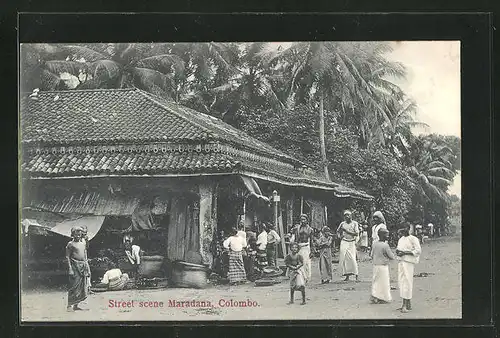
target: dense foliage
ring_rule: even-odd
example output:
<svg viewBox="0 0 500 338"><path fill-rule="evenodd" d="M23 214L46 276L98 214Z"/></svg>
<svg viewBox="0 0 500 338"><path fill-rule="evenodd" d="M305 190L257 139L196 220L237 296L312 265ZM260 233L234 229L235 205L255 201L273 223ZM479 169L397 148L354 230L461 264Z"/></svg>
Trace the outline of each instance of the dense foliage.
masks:
<svg viewBox="0 0 500 338"><path fill-rule="evenodd" d="M186 105L199 111L218 117L257 138L300 159L339 182L365 191L375 196L375 207L385 212L389 226L397 226L406 220L419 223L432 222L438 227L444 228L456 214L457 204L456 197L450 199L448 189L460 168L460 139L456 137L431 134L415 136L413 127L427 127L414 119L418 107L392 79L407 76L404 65L391 61L385 56L392 50L390 42L302 42L281 44L263 43L211 43L194 44L172 43L150 44L116 43L61 45L35 44L23 45L21 49L21 86L22 91L64 89L119 88L134 86Z"/></svg>

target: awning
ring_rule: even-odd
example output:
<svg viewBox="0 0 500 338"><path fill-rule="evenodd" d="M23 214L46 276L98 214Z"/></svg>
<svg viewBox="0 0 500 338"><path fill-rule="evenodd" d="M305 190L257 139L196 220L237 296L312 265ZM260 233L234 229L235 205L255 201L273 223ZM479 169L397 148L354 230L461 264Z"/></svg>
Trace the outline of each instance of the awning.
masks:
<svg viewBox="0 0 500 338"><path fill-rule="evenodd" d="M257 183L253 178L246 176L242 176L240 175L241 178L248 191L251 196L255 196L256 198L264 200L265 202L269 202L269 198L263 195Z"/></svg>
<svg viewBox="0 0 500 338"><path fill-rule="evenodd" d="M101 192L82 192L60 191L48 191L38 196L30 196L30 201L28 206L37 210L61 214L86 214L100 216L130 216L139 205L140 199L136 197L119 194L113 194Z"/></svg>
<svg viewBox="0 0 500 338"><path fill-rule="evenodd" d="M101 227L104 221L105 217L103 216L84 216L79 218L58 223L50 229L50 231L71 238L71 228L77 226L82 227L86 227L88 231L87 235L89 240L90 240L97 234Z"/></svg>

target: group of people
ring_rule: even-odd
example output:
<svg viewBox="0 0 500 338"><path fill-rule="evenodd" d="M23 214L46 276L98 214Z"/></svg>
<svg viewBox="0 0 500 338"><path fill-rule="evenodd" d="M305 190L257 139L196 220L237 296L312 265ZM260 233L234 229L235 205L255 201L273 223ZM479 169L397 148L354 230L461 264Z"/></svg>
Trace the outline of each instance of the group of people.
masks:
<svg viewBox="0 0 500 338"><path fill-rule="evenodd" d="M373 215L372 237L370 254L373 264L371 302L377 304L391 302L389 267L391 261L398 260L398 285L403 303L400 310L405 313L411 310L414 265L418 263L421 252L420 240L411 234L411 229L409 224L398 230L399 240L394 254L388 243L389 233L382 212L376 211ZM272 225L262 223L261 231L258 235L247 227L245 231L234 228L229 237L225 238L224 233L219 233L219 238L215 241L213 270L228 278L231 285L243 283L250 279L255 268L277 267L277 246L282 239ZM332 246L334 235L329 227L325 226L317 234L309 224L307 215L301 214L300 223L294 226L286 237L291 252L284 258L287 269L287 275L290 279L290 305L294 302L294 291L300 291L302 296L302 304L306 304L305 286L311 279L311 248L312 244L319 252L319 266L322 284L328 283L333 279ZM66 257L68 265L69 282L67 311L83 310L78 304L87 298L90 292L90 268L87 255L88 245L87 230L83 227L75 227L71 229L72 240L66 245ZM346 210L343 215L345 220L337 227L337 236L340 240L339 261L339 269L346 282L352 275L359 282L357 255L357 248L368 248L368 239L366 226L360 226L352 217L352 211ZM129 275L118 269L117 262L113 261L99 283L113 290L123 288L129 279ZM140 247L132 244L133 239L129 236L124 236L125 252L136 273L140 262Z"/></svg>
<svg viewBox="0 0 500 338"><path fill-rule="evenodd" d="M228 278L230 284L237 284L244 283L254 278L255 269L262 270L267 267L275 268L277 265L277 246L282 240L272 225L261 223L261 231L258 235L247 226L245 231L234 228L231 231L230 236L226 238L223 231L219 232L219 236L214 243L213 251L214 255L214 260L212 270L219 275ZM239 224L243 228L243 224Z"/></svg>
<svg viewBox="0 0 500 338"><path fill-rule="evenodd" d="M67 243L66 248L66 257L68 268L69 281L67 311L71 312L81 310L87 310L78 305L87 298L91 292L91 272L88 257L88 243L87 228L78 226L71 229L71 236L72 240ZM121 271L118 267L118 262L112 259L108 264L107 270L96 287L105 287L110 290L119 290L124 288L129 279L129 275ZM123 238L126 256L132 267L132 274L136 275L140 262L140 247L132 244L133 238L127 235Z"/></svg>
<svg viewBox="0 0 500 338"><path fill-rule="evenodd" d="M373 264L372 286L370 299L373 304L380 304L392 302L390 282L389 263L393 260L398 260L398 284L400 295L403 301L400 311L405 312L411 311L414 266L418 263L421 252L421 248L418 238L411 234L411 227L408 223L398 230L399 240L394 254L388 243L389 233L382 212L377 211L373 214L372 239L370 254ZM322 285L331 281L333 273L331 248L333 235L329 227L323 227L318 236L313 236L314 231L308 223L308 215L301 215L301 223L292 229L290 241L290 254L285 257L285 261L290 279L290 304L294 304L294 291L300 291L302 295L302 304L306 304L305 287L311 277L310 245L312 241L319 251L319 265ZM347 210L343 214L344 220L337 229L337 235L341 239L339 257L339 270L345 281L349 281L350 276L354 276L357 282L359 276L357 260L357 247L368 248L368 238L363 233L367 234L366 229L353 220L351 211Z"/></svg>

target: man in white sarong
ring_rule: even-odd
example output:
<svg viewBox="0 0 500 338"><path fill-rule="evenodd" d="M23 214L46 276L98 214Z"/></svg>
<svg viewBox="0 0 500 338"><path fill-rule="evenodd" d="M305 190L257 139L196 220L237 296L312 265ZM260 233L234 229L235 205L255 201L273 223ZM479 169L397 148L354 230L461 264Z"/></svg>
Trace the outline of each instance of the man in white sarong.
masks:
<svg viewBox="0 0 500 338"><path fill-rule="evenodd" d="M383 228L378 231L379 241L375 242L372 247L371 256L373 263L372 291L371 294L371 302L375 304L381 304L391 302L392 298L390 290L390 283L389 262L396 259L396 257L393 253L388 244L387 239L389 235L389 231Z"/></svg>
<svg viewBox="0 0 500 338"><path fill-rule="evenodd" d="M406 227L400 230L401 237L398 242L396 253L399 261L398 266L398 284L401 298L403 299L402 307L397 309L404 313L412 310L411 304L413 285L414 265L418 264L421 253L421 247L418 238L410 234L409 224Z"/></svg>
<svg viewBox="0 0 500 338"><path fill-rule="evenodd" d="M344 221L338 226L337 233L341 239L340 248L339 265L342 276L345 276L344 281L349 281L350 276L353 274L358 282L358 266L356 256L357 253L356 244L359 238L360 231L360 227L357 222L352 220L352 215L351 211L347 210L344 213Z"/></svg>
<svg viewBox="0 0 500 338"><path fill-rule="evenodd" d="M306 277L306 283L310 281L312 272L311 265L311 260L310 256L311 250L311 244L310 244L313 231L312 227L309 224L309 217L305 214L300 215L300 224L294 226L291 230L291 234L290 243L298 243L299 247L299 253L303 258L303 267Z"/></svg>

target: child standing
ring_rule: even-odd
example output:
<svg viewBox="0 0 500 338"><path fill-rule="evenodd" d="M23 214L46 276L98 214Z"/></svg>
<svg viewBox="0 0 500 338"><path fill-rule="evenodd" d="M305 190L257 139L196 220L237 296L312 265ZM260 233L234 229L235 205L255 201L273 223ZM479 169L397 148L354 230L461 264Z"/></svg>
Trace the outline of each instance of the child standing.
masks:
<svg viewBox="0 0 500 338"><path fill-rule="evenodd" d="M396 253L399 261L398 266L398 284L401 298L403 299L402 307L399 309L404 313L409 311L412 309L411 304L414 268L415 264L418 264L421 251L421 247L418 238L410 234L410 226L408 223L404 228L400 230L401 236L398 242Z"/></svg>
<svg viewBox="0 0 500 338"><path fill-rule="evenodd" d="M371 255L373 262L373 270L372 285L371 302L375 304L387 303L392 301L390 290L390 280L389 267L388 265L391 260L395 260L396 258L389 246L387 242L389 231L383 228L378 230L378 235L379 241L373 243L372 248Z"/></svg>
<svg viewBox="0 0 500 338"><path fill-rule="evenodd" d="M285 263L288 269L287 275L289 276L290 280L290 301L288 304L294 304L294 294L295 290L301 291L302 297L302 301L301 305L306 304L305 287L305 283L306 277L305 272L303 268L304 264L304 259L299 253L299 247L298 243L292 242L290 246L291 253L287 255L285 259Z"/></svg>

